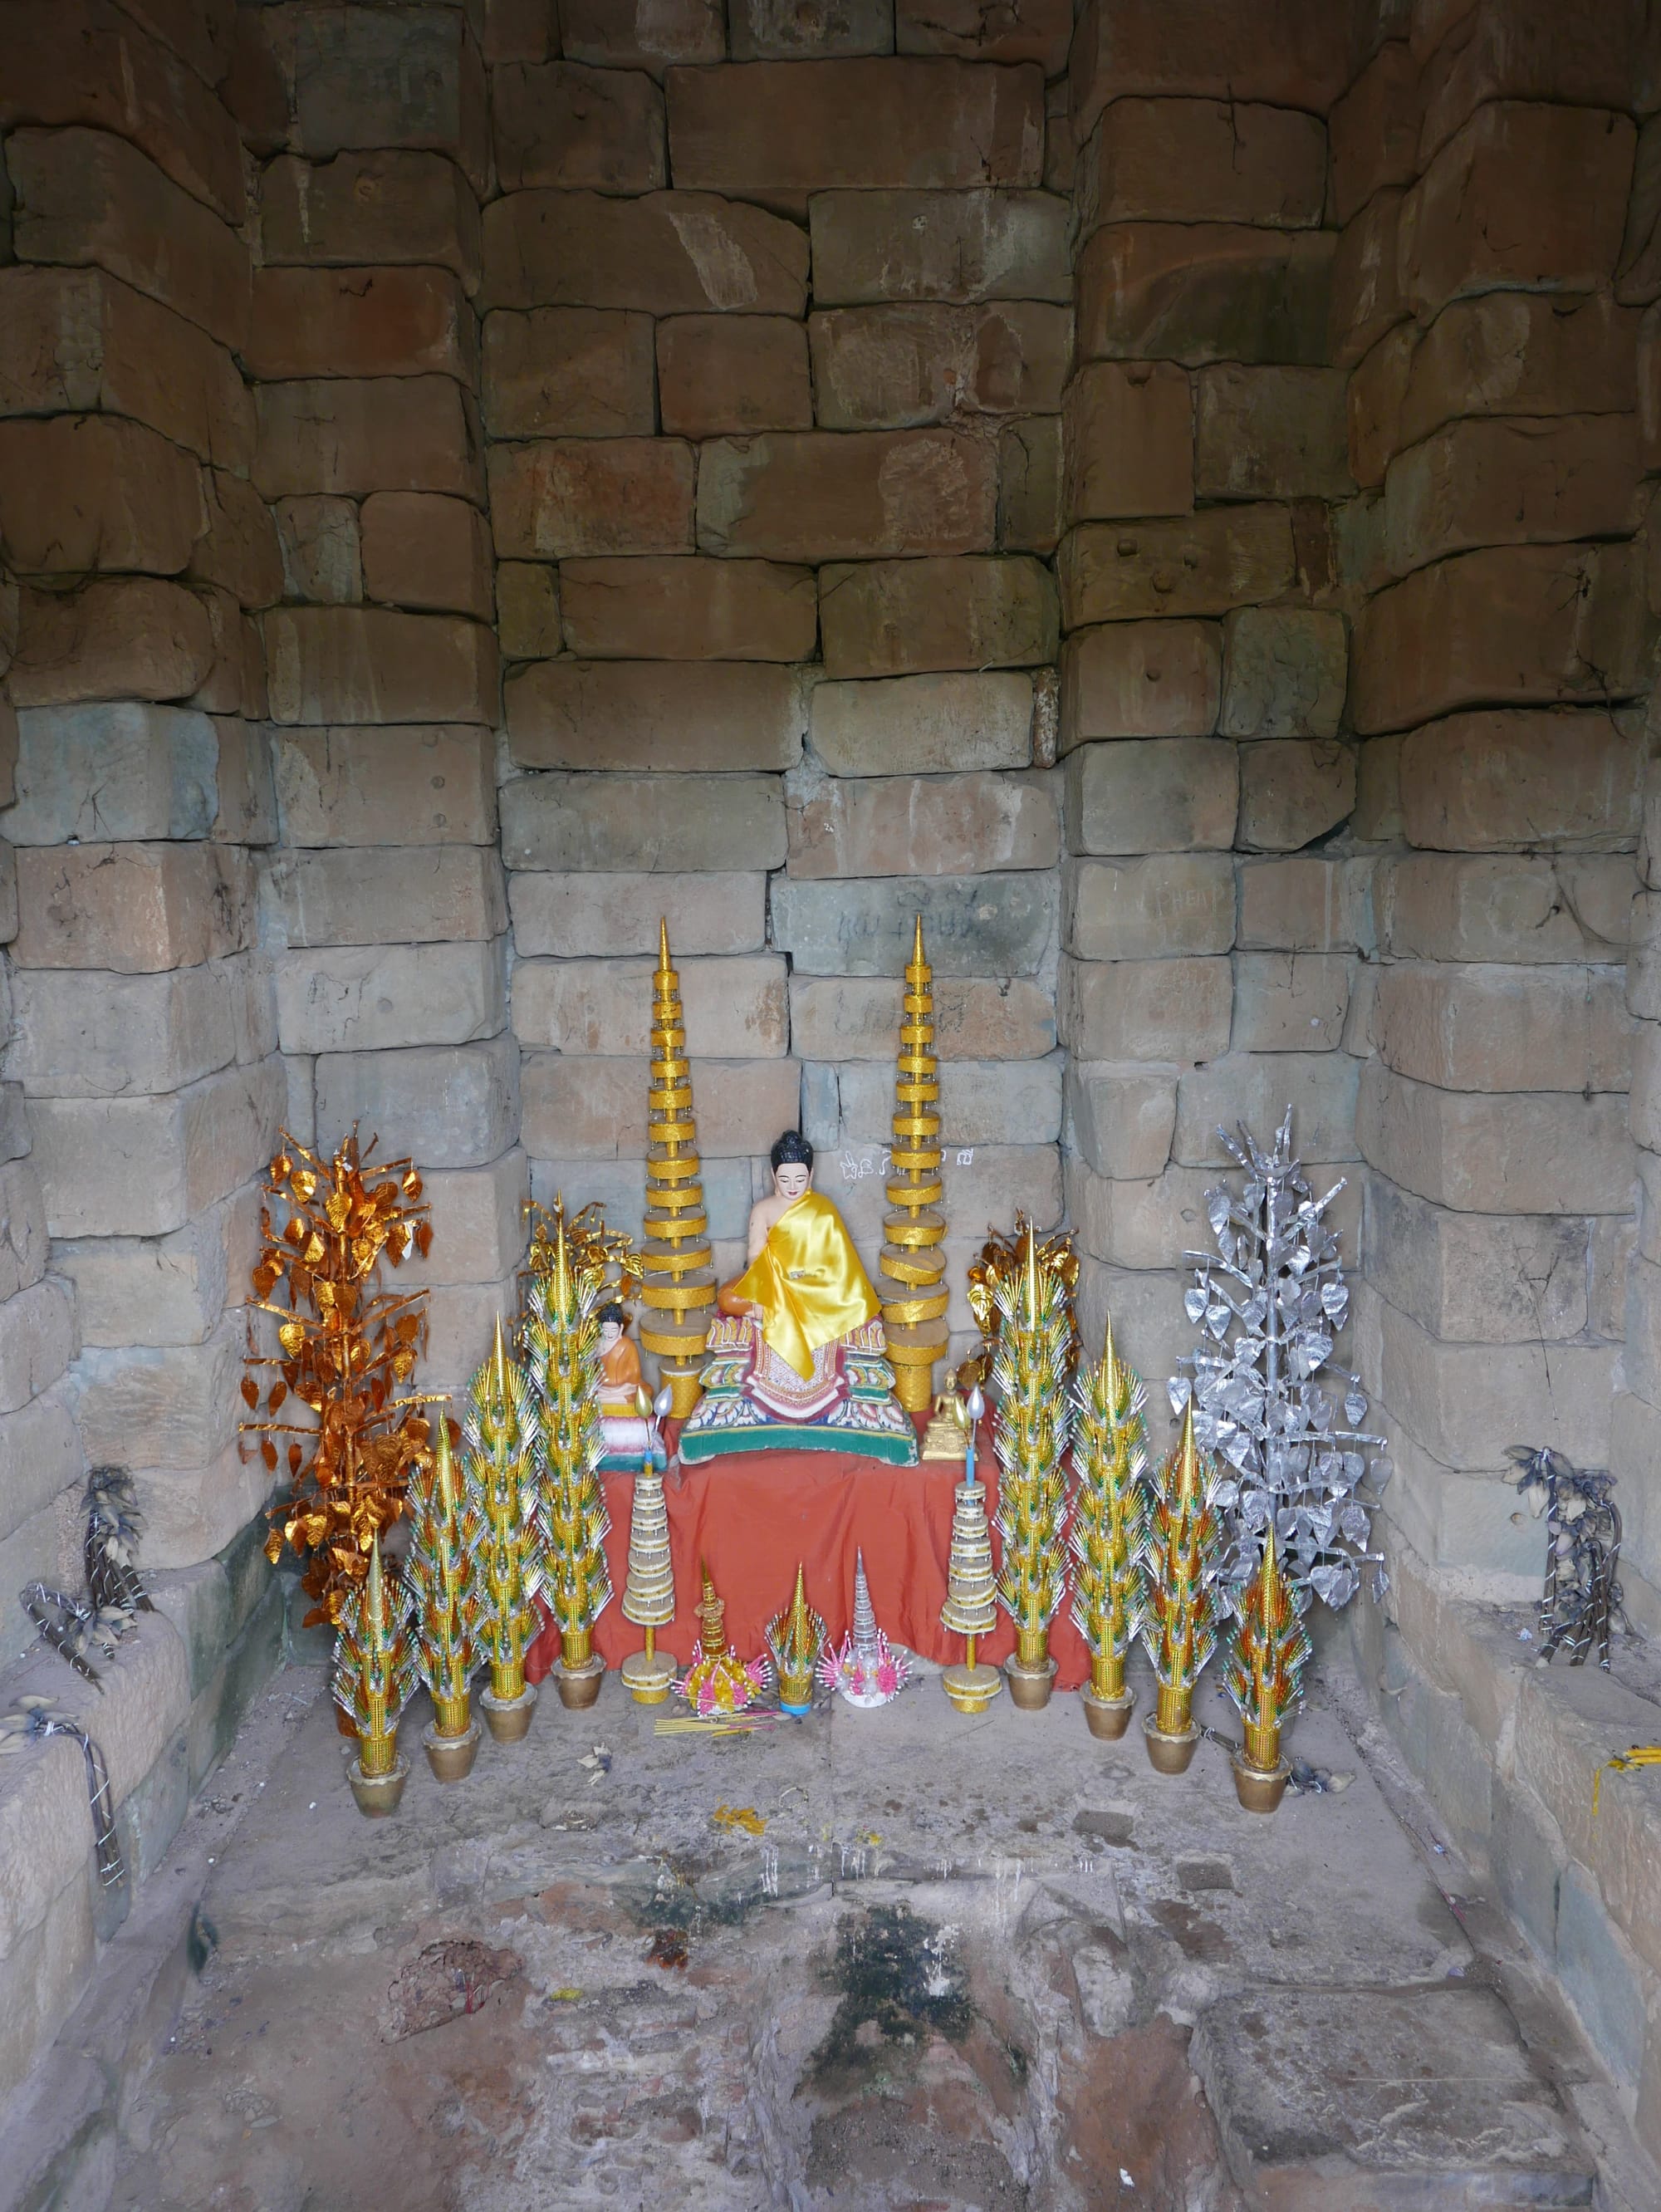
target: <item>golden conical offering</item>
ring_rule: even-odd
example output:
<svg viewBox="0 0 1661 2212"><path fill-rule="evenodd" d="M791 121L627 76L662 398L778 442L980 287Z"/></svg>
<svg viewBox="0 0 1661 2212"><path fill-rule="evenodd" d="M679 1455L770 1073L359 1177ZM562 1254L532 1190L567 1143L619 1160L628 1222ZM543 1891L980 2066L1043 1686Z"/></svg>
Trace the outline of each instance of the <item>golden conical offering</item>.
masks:
<svg viewBox="0 0 1661 2212"><path fill-rule="evenodd" d="M497 1741L518 1741L528 1731L536 1698L536 1686L526 1682L525 1652L538 1629L535 1599L546 1584L547 1530L535 1449L535 1415L525 1374L507 1356L503 1328L499 1319L492 1352L473 1378L463 1425L467 1486L485 1530L477 1557L478 1653L489 1665L491 1681L480 1698L488 1727Z"/></svg>
<svg viewBox="0 0 1661 2212"><path fill-rule="evenodd" d="M1081 1693L1088 1725L1094 1735L1113 1740L1124 1735L1136 1699L1125 1686L1125 1658L1143 1625L1144 1601L1142 1562L1147 1541L1145 1395L1139 1377L1117 1357L1109 1321L1101 1361L1082 1382L1074 1441L1075 1504L1068 1541L1075 1564L1073 1616L1091 1653L1092 1677Z"/></svg>
<svg viewBox="0 0 1661 2212"><path fill-rule="evenodd" d="M603 1261L586 1248L572 1250L562 1219L557 1224L554 1269L533 1281L528 1297L524 1339L536 1410L548 1539L548 1596L561 1635L561 1662L555 1683L565 1705L585 1709L597 1699L605 1667L591 1644L594 1623L614 1594L603 1541L610 1527L597 1471L604 1450L597 1395L598 1310L605 1285Z"/></svg>
<svg viewBox="0 0 1661 2212"><path fill-rule="evenodd" d="M799 1563L792 1601L770 1622L767 1634L776 1671L781 1711L800 1717L811 1710L815 1673L826 1643L826 1626L821 1617L806 1604L803 1567Z"/></svg>
<svg viewBox="0 0 1661 2212"><path fill-rule="evenodd" d="M942 1672L943 1688L957 1711L971 1714L982 1711L1003 1686L1000 1669L977 1662L978 1641L995 1627L998 1598L984 1485L976 1479L975 1457L978 1426L985 1405L977 1386L965 1405L959 1401L966 1441L965 1480L956 1487L948 1565L948 1593L939 1617L943 1627L967 1638L964 1662L947 1666Z"/></svg>
<svg viewBox="0 0 1661 2212"><path fill-rule="evenodd" d="M1244 1743L1233 1765L1239 1802L1248 1810L1270 1814L1277 1807L1289 1777L1289 1764L1282 1757L1281 1734L1284 1718L1299 1706L1303 1671L1312 1649L1301 1615L1309 1602L1307 1594L1289 1586L1280 1570L1271 1517L1260 1565L1240 1600L1236 1630L1228 1659L1224 1686L1243 1721Z"/></svg>
<svg viewBox="0 0 1661 2212"><path fill-rule="evenodd" d="M620 1671L624 1683L637 1703L658 1704L665 1699L676 1672L673 1655L658 1650L655 1632L672 1621L676 1607L664 1477L655 1468L651 1431L635 1481L631 1510L627 1582L621 1607L622 1617L646 1631L645 1649L623 1660ZM639 1419L646 1422L652 1408L643 1390L636 1389L636 1408Z"/></svg>
<svg viewBox="0 0 1661 2212"><path fill-rule="evenodd" d="M419 1668L433 1701L433 1720L421 1738L429 1765L438 1780L462 1779L471 1769L482 1731L470 1712L470 1677L478 1660L476 1644L480 1605L475 1565L485 1532L476 1500L464 1492L453 1462L447 1417L441 1408L433 1421L429 1464L418 1471L412 1487L412 1528L406 1578L415 1609Z"/></svg>
<svg viewBox="0 0 1661 2212"><path fill-rule="evenodd" d="M931 972L924 954L921 915L916 920L912 954L906 969L887 1196L894 1210L886 1216L877 1288L897 1398L908 1413L923 1413L932 1404L934 1365L947 1350L949 1291L946 1287L938 1072L935 1051Z"/></svg>
<svg viewBox="0 0 1661 2212"><path fill-rule="evenodd" d="M686 1676L675 1684L677 1692L686 1698L700 1718L716 1719L746 1709L767 1682L766 1662L741 1662L730 1650L724 1625L725 1603L718 1597L707 1565L700 1561L701 1601L696 1609L701 1629Z"/></svg>
<svg viewBox="0 0 1661 2212"><path fill-rule="evenodd" d="M660 955L653 979L646 1206L640 1258L643 1268L641 1342L657 1358L662 1379L671 1389L673 1417L684 1420L697 1406L707 1334L713 1315L716 1283L704 1196L678 975L671 964L666 921L660 921Z"/></svg>
<svg viewBox="0 0 1661 2212"><path fill-rule="evenodd" d="M998 1532L1003 1544L998 1597L1016 1628L1016 1651L1004 1665L1013 1703L1027 1711L1048 1702L1057 1664L1048 1651L1049 1624L1064 1600L1067 1561L1064 1534L1067 1508L1066 1468L1072 1419L1073 1293L1078 1263L1066 1235L1051 1238L1040 1250L1035 1229L1027 1224L1012 1245L990 1255L985 1280L997 1331L991 1377L997 1399L993 1439L999 1466Z"/></svg>
<svg viewBox="0 0 1661 2212"><path fill-rule="evenodd" d="M397 1752L397 1718L419 1680L416 1661L403 1617L403 1589L395 1577L390 1592L384 1575L378 1534L372 1541L367 1578L343 1612L336 1638L333 1686L336 1701L352 1724L360 1748L348 1776L360 1811L373 1817L395 1811L409 1772L408 1761Z"/></svg>
<svg viewBox="0 0 1661 2212"><path fill-rule="evenodd" d="M1157 1710L1143 1723L1151 1762L1161 1772L1182 1772L1191 1762L1199 1734L1191 1711L1195 1682L1214 1651L1220 1607L1217 1577L1222 1527L1211 1502L1215 1471L1194 1442L1191 1401L1185 1409L1179 1440L1161 1472L1150 1517L1143 1571L1147 1607L1141 1633L1158 1682Z"/></svg>

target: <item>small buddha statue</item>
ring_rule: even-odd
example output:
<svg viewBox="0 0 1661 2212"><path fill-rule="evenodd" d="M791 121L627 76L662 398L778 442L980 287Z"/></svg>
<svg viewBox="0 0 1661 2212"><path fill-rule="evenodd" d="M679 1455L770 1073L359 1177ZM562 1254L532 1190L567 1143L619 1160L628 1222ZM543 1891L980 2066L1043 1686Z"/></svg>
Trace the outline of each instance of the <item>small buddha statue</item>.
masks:
<svg viewBox="0 0 1661 2212"><path fill-rule="evenodd" d="M812 1188L815 1150L798 1129L781 1133L769 1153L774 1188L750 1211L745 1273L720 1288L707 1347L712 1358L702 1376L705 1395L681 1436L680 1458L688 1465L728 1452L768 1448L835 1449L910 1465L917 1457L915 1426L895 1400L878 1298L834 1202Z"/></svg>
<svg viewBox="0 0 1661 2212"><path fill-rule="evenodd" d="M629 1315L626 1307L615 1299L600 1307L597 1391L604 1444L603 1471L636 1471L648 1454L661 1467L664 1457L651 1420L640 1413L640 1399L645 1395L640 1349L628 1333Z"/></svg>

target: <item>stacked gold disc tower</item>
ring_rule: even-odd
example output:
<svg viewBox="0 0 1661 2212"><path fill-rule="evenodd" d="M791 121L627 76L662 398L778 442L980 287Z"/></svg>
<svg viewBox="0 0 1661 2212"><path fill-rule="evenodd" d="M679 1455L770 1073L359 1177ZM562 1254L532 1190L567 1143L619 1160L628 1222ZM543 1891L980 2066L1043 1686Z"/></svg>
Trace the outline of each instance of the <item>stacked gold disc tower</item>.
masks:
<svg viewBox="0 0 1661 2212"><path fill-rule="evenodd" d="M641 1255L643 1268L641 1342L657 1357L662 1380L671 1389L671 1414L683 1420L697 1406L707 1330L712 1317L715 1281L693 1108L692 1088L677 973L671 965L666 922L660 922L660 957L653 980L646 1211Z"/></svg>
<svg viewBox="0 0 1661 2212"><path fill-rule="evenodd" d="M943 1194L938 1072L934 1047L931 971L924 956L921 915L917 917L912 959L906 966L892 1130L891 1176L885 1190L894 1211L886 1216L878 1288L897 1398L913 1414L931 1407L935 1364L947 1351L949 1291L944 1279Z"/></svg>

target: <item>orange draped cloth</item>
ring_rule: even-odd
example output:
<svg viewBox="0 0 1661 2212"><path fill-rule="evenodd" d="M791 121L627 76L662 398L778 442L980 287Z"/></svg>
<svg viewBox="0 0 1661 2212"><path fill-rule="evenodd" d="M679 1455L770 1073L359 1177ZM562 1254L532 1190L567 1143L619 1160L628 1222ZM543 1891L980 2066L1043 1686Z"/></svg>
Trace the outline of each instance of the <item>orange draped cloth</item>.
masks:
<svg viewBox="0 0 1661 2212"><path fill-rule="evenodd" d="M737 1655L747 1661L765 1650L765 1623L791 1599L798 1560L804 1565L807 1597L837 1641L851 1628L855 1551L862 1549L877 1620L890 1638L937 1663L961 1658L964 1641L941 1628L955 1491L963 1474L957 1462L926 1462L907 1468L824 1452L758 1451L670 1472L665 1485L676 1605L674 1624L658 1632L658 1644L685 1667L697 1633L698 1562L705 1559L725 1606L727 1633ZM642 1645L642 1632L621 1618L633 1478L607 1474L601 1478L611 1524L606 1547L615 1596L596 1624L594 1645L610 1668ZM1088 1654L1064 1604L1050 1628L1058 1688L1076 1688L1089 1676ZM550 1626L533 1644L526 1668L530 1679L540 1681L559 1660L559 1632ZM1014 1651L1015 1631L1001 1608L995 1630L979 1642L979 1656L996 1664ZM977 1473L986 1483L989 1516L996 1510L997 1470L988 1442L977 1451Z"/></svg>

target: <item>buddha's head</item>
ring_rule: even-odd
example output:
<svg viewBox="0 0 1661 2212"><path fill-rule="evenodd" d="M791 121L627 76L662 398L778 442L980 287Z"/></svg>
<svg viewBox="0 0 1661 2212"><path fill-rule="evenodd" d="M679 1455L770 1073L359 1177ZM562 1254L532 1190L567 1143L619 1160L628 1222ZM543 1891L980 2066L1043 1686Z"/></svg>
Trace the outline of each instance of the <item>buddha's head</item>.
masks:
<svg viewBox="0 0 1661 2212"><path fill-rule="evenodd" d="M599 1311L599 1351L603 1356L612 1351L626 1333L628 1317L627 1309L618 1302L611 1301L603 1305Z"/></svg>
<svg viewBox="0 0 1661 2212"><path fill-rule="evenodd" d="M792 1129L783 1133L772 1147L770 1156L776 1193L782 1198L791 1202L803 1195L811 1188L814 1158L814 1149L799 1130Z"/></svg>

